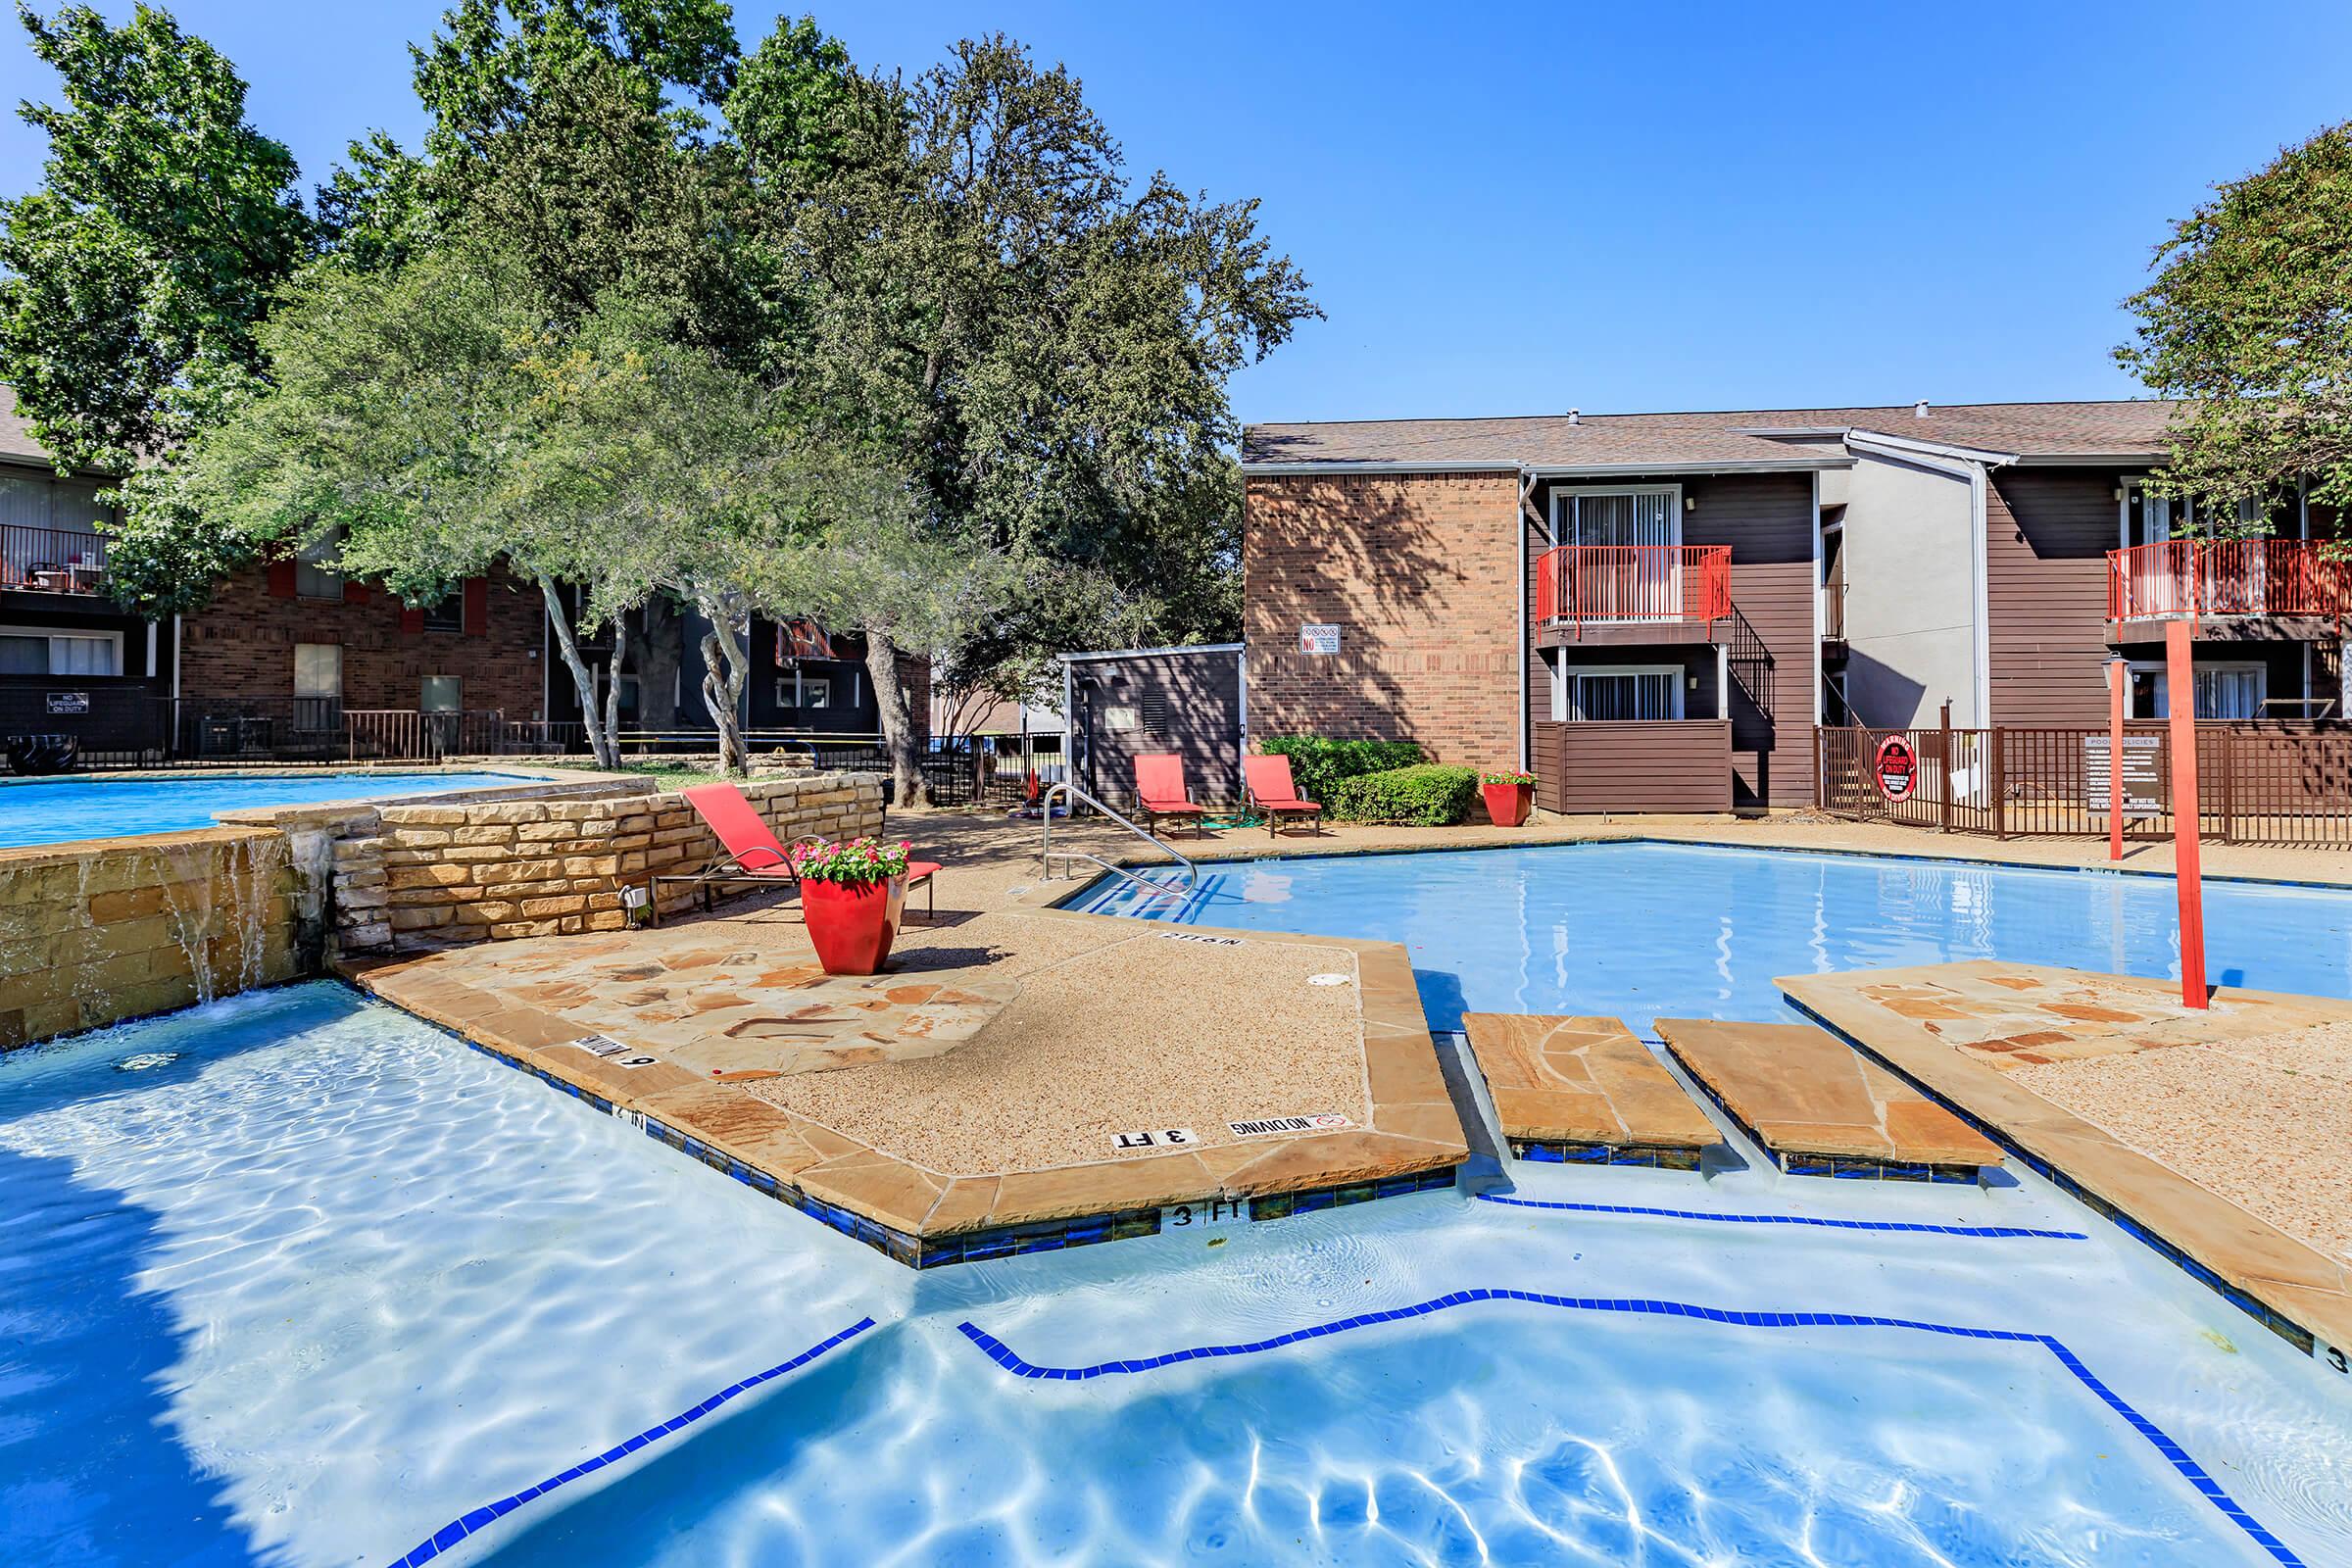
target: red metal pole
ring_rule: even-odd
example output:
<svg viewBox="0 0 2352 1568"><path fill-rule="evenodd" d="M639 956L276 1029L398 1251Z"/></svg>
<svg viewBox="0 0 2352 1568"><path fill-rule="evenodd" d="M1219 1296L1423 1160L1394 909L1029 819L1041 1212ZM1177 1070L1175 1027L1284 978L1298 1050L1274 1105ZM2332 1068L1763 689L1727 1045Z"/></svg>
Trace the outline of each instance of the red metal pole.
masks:
<svg viewBox="0 0 2352 1568"><path fill-rule="evenodd" d="M2200 1010L2208 1006L2201 880L2200 827L2192 653L2194 620L2185 616L2166 623L2168 708L2183 1006Z"/></svg>
<svg viewBox="0 0 2352 1568"><path fill-rule="evenodd" d="M2108 668L2110 704L2110 723L2109 848L2111 861L2123 858L2124 813L2125 718L2127 705L2128 665L2121 658L2111 659Z"/></svg>

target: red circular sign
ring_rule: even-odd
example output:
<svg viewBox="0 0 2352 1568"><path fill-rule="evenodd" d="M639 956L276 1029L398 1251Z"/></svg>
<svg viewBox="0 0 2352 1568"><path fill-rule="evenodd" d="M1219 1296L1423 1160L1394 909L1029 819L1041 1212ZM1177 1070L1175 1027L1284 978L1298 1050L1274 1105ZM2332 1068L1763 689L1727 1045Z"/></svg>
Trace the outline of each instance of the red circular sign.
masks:
<svg viewBox="0 0 2352 1568"><path fill-rule="evenodd" d="M1901 802L1911 797L1917 777L1918 760L1915 748L1900 735L1888 735L1879 746L1874 757L1872 770L1882 794L1890 802Z"/></svg>

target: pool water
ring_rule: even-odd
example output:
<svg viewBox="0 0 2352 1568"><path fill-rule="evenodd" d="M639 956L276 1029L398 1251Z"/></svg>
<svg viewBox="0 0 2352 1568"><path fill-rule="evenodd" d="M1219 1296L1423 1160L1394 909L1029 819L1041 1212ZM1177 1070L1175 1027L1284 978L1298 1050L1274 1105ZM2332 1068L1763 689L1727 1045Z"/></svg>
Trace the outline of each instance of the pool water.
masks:
<svg viewBox="0 0 2352 1568"><path fill-rule="evenodd" d="M219 811L425 795L528 782L524 776L486 771L436 771L422 772L353 772L289 775L229 775L171 778L68 778L0 784L0 849L212 827Z"/></svg>
<svg viewBox="0 0 2352 1568"><path fill-rule="evenodd" d="M1989 957L2160 977L2179 975L2177 889L2170 877L2023 869L1945 861L1647 843L1599 843L1485 851L1338 857L1202 864L1197 889L1155 897L1109 877L1073 906L1090 911L1222 928L1286 931L1393 941L1407 947L1431 1027L1457 1031L1464 1010L1616 1015L1643 1033L1658 1016L1770 1020L1790 1016L1775 976ZM2205 889L2209 977L2215 984L2335 997L2352 996L2352 892L2208 880ZM1180 888L1175 871L1143 874Z"/></svg>
<svg viewBox="0 0 2352 1568"><path fill-rule="evenodd" d="M1985 1191L1616 1169L1523 1168L1503 1203L1458 1192L915 1274L395 1011L322 983L246 997L0 1060L0 1560L12 1565L495 1563L505 1565L1381 1563L2146 1565L2352 1562L2352 1403L2249 1320L2038 1184ZM1727 1223L1760 1213L1892 1227ZM2171 1460L2116 1405L2180 1446Z"/></svg>

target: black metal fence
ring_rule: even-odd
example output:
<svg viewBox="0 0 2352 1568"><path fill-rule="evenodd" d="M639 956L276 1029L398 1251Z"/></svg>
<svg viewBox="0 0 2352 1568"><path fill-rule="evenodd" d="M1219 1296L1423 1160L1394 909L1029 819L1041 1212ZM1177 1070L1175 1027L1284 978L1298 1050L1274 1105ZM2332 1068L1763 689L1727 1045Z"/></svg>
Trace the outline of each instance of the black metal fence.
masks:
<svg viewBox="0 0 2352 1568"><path fill-rule="evenodd" d="M2103 837L2109 832L2111 733L2105 726L1887 729L1823 726L1817 730L1816 772L1821 809L1844 818L1997 837ZM2199 831L2222 842L2352 847L2352 725L2337 721L2199 722L2196 737ZM2141 720L2125 726L2126 837L2157 840L2172 835L2172 749L2168 725ZM1895 800L1880 784L1874 760L1888 736L1902 736L1919 761L1909 792Z"/></svg>

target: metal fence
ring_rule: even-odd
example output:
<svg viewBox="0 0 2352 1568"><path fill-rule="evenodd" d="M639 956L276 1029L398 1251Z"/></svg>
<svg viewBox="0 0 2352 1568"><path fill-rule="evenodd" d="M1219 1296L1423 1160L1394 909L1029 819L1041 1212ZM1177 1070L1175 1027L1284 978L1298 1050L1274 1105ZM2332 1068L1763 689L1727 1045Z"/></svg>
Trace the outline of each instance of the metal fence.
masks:
<svg viewBox="0 0 2352 1568"><path fill-rule="evenodd" d="M1816 731L1816 772L1821 809L1841 817L1994 837L2103 837L2108 833L2110 734L2106 726L1887 729L1823 726ZM2249 723L2203 722L2195 726L2200 834L2223 842L2352 847L2352 723L2277 721ZM2152 841L2172 835L2172 751L2168 725L2143 721L2125 726L2126 837ZM1920 762L1908 797L1890 801L1874 774L1873 760L1888 735L1906 739Z"/></svg>

